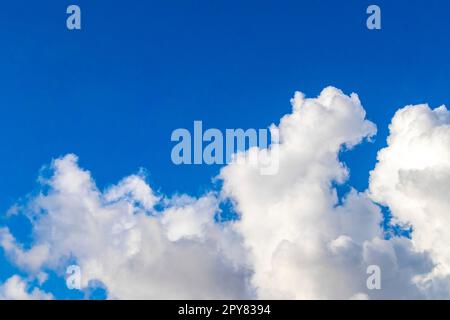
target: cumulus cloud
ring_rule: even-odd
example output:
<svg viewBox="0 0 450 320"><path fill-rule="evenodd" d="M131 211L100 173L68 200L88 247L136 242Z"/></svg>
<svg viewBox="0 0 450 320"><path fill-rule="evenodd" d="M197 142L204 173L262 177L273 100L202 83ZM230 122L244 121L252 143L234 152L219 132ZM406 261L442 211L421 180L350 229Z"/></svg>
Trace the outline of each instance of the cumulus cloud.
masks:
<svg viewBox="0 0 450 320"><path fill-rule="evenodd" d="M30 289L28 283L17 275L14 275L8 279L2 284L0 284L0 300L49 300L53 299L52 294L47 293L37 288Z"/></svg>
<svg viewBox="0 0 450 320"><path fill-rule="evenodd" d="M185 196L166 199L163 211L159 212L153 207L159 199L141 176L131 176L102 192L98 190L89 172L79 168L75 155L68 155L52 162L53 174L50 179L40 179L47 190L30 201L27 207L28 215L32 216L35 244L28 250L21 249L6 228L2 230L1 244L6 253L20 267L33 273L46 268L57 270L74 258L81 269L82 287L88 287L91 280L101 281L106 287L110 298L129 299L215 298L246 297L245 270L229 259L227 253L223 253L221 234L226 234L225 227L213 223L218 203L213 193L197 199Z"/></svg>
<svg viewBox="0 0 450 320"><path fill-rule="evenodd" d="M448 297L450 293L450 228L450 202L449 198L450 180L450 112L443 106L433 110L427 105L417 105L404 107L396 113L390 126L390 134L388 140L388 146L378 153L378 162L370 177L370 192L372 199L389 207L397 223L412 227L412 243L417 251L430 253L436 266L428 275L415 278L417 282L430 295L440 297Z"/></svg>
<svg viewBox="0 0 450 320"><path fill-rule="evenodd" d="M445 227L449 225L449 204L446 190L450 190L449 147L450 138L448 111L443 107L433 110L425 106L408 107L398 112L392 121L388 147L379 153L377 166L371 175L369 190L361 192L353 189L341 200L337 194L337 185L346 183L351 170L339 159L341 152L347 152L376 134L376 125L366 119L365 110L356 94L347 95L338 89L329 86L316 98L307 98L298 91L292 100L292 112L270 127L279 137L278 147L262 150L255 148L237 155L234 162L222 168L219 177L223 183L221 190L209 192L198 198L183 194L169 197L157 193L146 181L143 173L130 176L103 191L98 188L91 173L79 167L76 156L70 154L52 161L50 177L39 179L43 191L13 211L25 213L32 221L34 242L30 247L25 247L17 241L7 228L0 229L0 244L9 259L30 276L38 278L47 270L54 270L62 274L69 263L75 261L82 269L82 287L87 288L92 281L100 281L107 288L108 298L129 299L243 298L294 299L355 299L448 297L450 253L445 244L450 241L450 234ZM395 222L413 227L412 239L401 237L386 238L382 225L383 215L377 203L388 206L394 215ZM250 155L276 158L280 170L274 175L262 175L258 167L239 159ZM235 221L220 223L214 218L220 213L220 201L230 199L239 218ZM381 270L381 290L369 290L367 286L367 267L377 265Z"/></svg>
<svg viewBox="0 0 450 320"><path fill-rule="evenodd" d="M235 223L235 228L243 236L245 245L249 250L254 274L251 281L261 298L316 299L344 299L358 297L392 297L396 295L417 297L418 293L411 283L412 276L423 271L424 266L419 263L404 266L398 256L407 252L412 256L406 258L412 261L415 253L407 250L408 242L396 239L389 241L383 239L383 231L380 226L382 218L381 210L367 198L366 194L352 190L339 206L335 183L344 183L350 172L339 159L339 153L349 149L375 134L376 126L365 118L365 112L356 93L346 97L339 89L329 87L324 90L317 99L306 99L303 94L297 92L292 100L293 112L282 118L278 127L280 142L278 153L280 166L279 174L271 176L263 176L249 166L232 164L222 169L221 176L224 181L223 193L234 200L240 220ZM380 292L367 291L366 282L368 265L379 265L385 273L386 287Z"/></svg>

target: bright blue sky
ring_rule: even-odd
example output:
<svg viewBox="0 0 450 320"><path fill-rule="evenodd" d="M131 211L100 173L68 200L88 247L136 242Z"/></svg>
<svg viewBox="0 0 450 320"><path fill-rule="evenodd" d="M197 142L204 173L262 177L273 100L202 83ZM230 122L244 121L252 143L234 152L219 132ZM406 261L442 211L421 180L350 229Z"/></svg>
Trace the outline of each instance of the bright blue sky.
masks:
<svg viewBox="0 0 450 320"><path fill-rule="evenodd" d="M450 3L441 0L351 1L203 1L93 1L89 0L59 1L40 0L32 2L16 1L3 3L0 12L0 71L0 211L5 212L14 202L35 189L38 170L54 158L70 152L79 155L81 166L92 171L99 187L104 187L143 167L149 170L151 184L166 194L177 192L197 194L210 187L210 179L218 173L219 166L174 166L170 159L172 130L182 127L191 128L194 120L202 120L205 127L224 128L263 128L290 111L289 99L297 89L314 98L326 85L333 85L349 93L358 92L370 119L378 125L378 133L375 143L361 146L343 157L351 169L351 184L361 190L366 189L369 170L374 167L376 152L384 145L390 119L399 107L425 102L434 107L443 104L450 105L449 85L450 81ZM382 31L369 31L365 26L367 6L375 2L382 8ZM78 4L82 11L82 31L70 31L65 28L66 9L69 4ZM24 219L15 218L11 221L0 220L1 225L7 224L23 238L29 230ZM14 269L0 256L0 282L14 273ZM67 295L61 282L52 278L48 286L60 293L59 298L74 297L74 292Z"/></svg>

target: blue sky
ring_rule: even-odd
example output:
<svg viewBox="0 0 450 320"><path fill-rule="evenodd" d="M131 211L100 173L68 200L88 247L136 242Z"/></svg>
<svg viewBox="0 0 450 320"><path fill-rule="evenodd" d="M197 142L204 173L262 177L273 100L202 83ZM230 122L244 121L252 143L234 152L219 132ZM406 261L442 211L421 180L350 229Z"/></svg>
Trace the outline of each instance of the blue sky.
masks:
<svg viewBox="0 0 450 320"><path fill-rule="evenodd" d="M289 99L297 89L315 98L325 86L333 85L348 93L357 92L370 120L377 124L378 132L374 143L362 145L342 157L351 169L350 184L362 191L366 189L369 170L374 167L377 151L385 145L389 122L397 109L406 105L428 102L431 106L449 105L450 63L449 55L450 5L447 1L360 1L183 1L54 1L43 0L34 2L12 1L3 3L0 12L0 37L2 41L0 83L0 195L1 225L7 225L25 242L31 231L25 218L5 219L4 214L9 207L34 190L40 168L55 158L71 152L79 155L81 166L91 170L99 187L103 188L144 167L149 171L149 181L165 194L178 192L200 195L211 186L211 180L219 171L219 166L174 166L170 159L170 133L177 128L192 128L194 120L202 120L206 128L264 128L291 111ZM78 4L82 11L82 31L70 31L65 27L66 9L69 4ZM370 31L365 26L367 5L377 3L382 9L382 30ZM52 278L48 284L58 298L80 297L84 295L66 291L61 281ZM0 255L0 282L17 271Z"/></svg>

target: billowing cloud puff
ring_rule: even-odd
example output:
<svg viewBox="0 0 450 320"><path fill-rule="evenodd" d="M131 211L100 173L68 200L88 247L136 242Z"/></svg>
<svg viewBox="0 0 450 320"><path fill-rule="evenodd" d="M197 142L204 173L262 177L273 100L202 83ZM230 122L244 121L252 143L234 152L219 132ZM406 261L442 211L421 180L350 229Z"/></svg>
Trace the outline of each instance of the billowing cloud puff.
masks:
<svg viewBox="0 0 450 320"><path fill-rule="evenodd" d="M370 178L370 194L374 200L389 207L396 221L401 224L412 227L412 243L417 251L430 253L436 266L431 274L415 279L429 295L439 297L449 297L450 293L450 187L450 112L443 106L432 110L428 105L418 105L404 107L396 113L390 126L390 135L388 139L388 146L379 152L377 165Z"/></svg>
<svg viewBox="0 0 450 320"><path fill-rule="evenodd" d="M30 272L36 273L43 269L59 270L61 266L67 266L70 259L75 259L81 270L82 287L87 287L92 280L100 281L106 286L110 298L129 299L220 298L247 297L245 278L246 272L230 260L226 253L222 252L221 244L226 242L221 237L227 234L225 227L213 223L218 204L214 194L208 194L198 200L185 196L167 200L162 213L153 209L159 198L140 176L130 176L103 192L98 190L89 172L79 168L75 155L68 155L54 161L52 165L53 174L50 179L40 179L47 190L30 201L26 210L32 216L35 244L28 250L21 249L6 228L1 231L0 242L7 254L17 265Z"/></svg>
<svg viewBox="0 0 450 320"><path fill-rule="evenodd" d="M14 275L8 279L2 284L0 284L0 300L49 300L54 297L50 294L42 291L36 288L29 290L29 286L25 280L16 275Z"/></svg>
<svg viewBox="0 0 450 320"><path fill-rule="evenodd" d="M413 275L421 272L426 265L419 263L406 265L398 258L414 260L414 254L408 250L410 245L406 239L383 240L382 215L379 208L371 202L365 194L352 190L340 206L334 185L345 181L348 176L348 169L338 158L341 151L351 148L366 138L373 136L376 131L375 125L365 119L365 112L356 94L347 97L340 90L330 87L324 90L317 99L307 99L299 92L292 100L293 112L282 119L279 126L279 171L277 175L263 176L249 166L232 164L224 168L221 173L224 183L223 192L234 200L240 220L235 223L235 228L243 236L245 246L249 250L254 273L252 281L260 298L314 299L352 298L356 296L373 297L417 296L417 290L413 290L411 280ZM380 292L368 290L366 285L367 269L369 265L378 265L384 272L385 286Z"/></svg>
<svg viewBox="0 0 450 320"><path fill-rule="evenodd" d="M297 92L292 100L292 113L283 117L278 125L272 125L272 133L277 132L280 144L265 150L253 148L246 153L260 153L280 165L275 175L264 175L255 165L238 159L249 155L244 153L237 155L236 161L222 168L219 177L223 182L221 190L209 192L199 198L183 194L169 197L156 193L146 182L143 174L132 175L103 191L98 189L90 172L79 167L76 155L67 155L52 162L50 178L40 178L43 192L30 198L25 206L15 206L14 212L21 212L29 217L33 228L33 245L25 247L18 242L7 228L0 229L0 245L8 258L31 277L38 277L49 269L63 274L66 266L74 261L81 267L83 288L93 281L100 281L106 287L109 298L129 299L218 298L356 299L448 297L450 254L445 244L450 241L450 233L444 228L450 224L446 215L449 208L446 191L450 185L448 112L443 107L432 111L427 106L408 107L394 116L387 148L380 152L377 166L371 176L370 190L362 192L353 189L342 199L338 198L336 186L347 181L350 170L339 159L340 154L371 138L376 132L376 126L368 120L357 94L348 96L336 88L328 87L317 98L309 99ZM382 225L383 215L377 202L389 207L397 222L413 227L412 239L401 237L386 238ZM239 219L225 223L215 221L222 199L231 200ZM381 270L381 290L370 290L367 285L368 271L375 266Z"/></svg>

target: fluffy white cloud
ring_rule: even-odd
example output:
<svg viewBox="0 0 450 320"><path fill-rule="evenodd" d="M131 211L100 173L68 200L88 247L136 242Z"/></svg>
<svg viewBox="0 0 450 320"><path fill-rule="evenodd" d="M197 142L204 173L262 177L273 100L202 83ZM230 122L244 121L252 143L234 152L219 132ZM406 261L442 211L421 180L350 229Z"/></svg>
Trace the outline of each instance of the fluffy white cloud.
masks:
<svg viewBox="0 0 450 320"><path fill-rule="evenodd" d="M280 143L276 149L261 150L254 148L247 153L262 153L270 158L278 157L279 171L276 175L262 175L258 167L238 160L222 168L220 175L224 185L219 193L212 191L199 198L183 195L168 197L155 193L141 174L129 176L104 191L98 189L90 173L79 167L75 154L53 160L51 178L41 178L42 192L22 207L15 207L14 213L25 212L33 223L34 244L25 249L6 228L0 229L0 245L8 257L20 268L39 279L45 270L52 269L63 274L66 266L74 259L81 268L83 288L96 279L106 286L110 298L130 299L217 298L355 299L449 297L450 252L446 245L450 240L447 192L450 186L449 156L450 152L449 116L445 108L430 110L427 106L409 107L399 111L393 120L388 147L380 152L377 166L371 176L370 191L360 192L353 189L342 200L338 199L336 185L348 181L349 169L339 159L339 155L376 134L376 126L366 119L366 115L357 94L346 95L336 88L328 87L317 98L309 99L297 92L292 100L293 112L283 117L277 127ZM405 238L384 239L381 209L372 200L389 206L399 223L410 224L414 229L412 240ZM231 199L240 220L227 223L215 222L221 199ZM381 268L382 290L368 290L366 283L370 264Z"/></svg>
<svg viewBox="0 0 450 320"><path fill-rule="evenodd" d="M417 277L416 280L430 296L445 297L450 297L450 199L449 195L450 185L450 112L443 106L432 110L426 105L418 105L404 107L396 113L390 126L390 135L388 139L388 146L379 152L377 165L370 178L370 194L374 200L389 207L398 223L412 227L412 242L416 251L429 252L436 265L433 272L423 277Z"/></svg>
<svg viewBox="0 0 450 320"><path fill-rule="evenodd" d="M264 176L250 166L233 164L224 168L220 174L224 181L223 193L234 200L241 219L234 226L241 235L250 253L254 274L251 280L260 298L318 299L366 297L393 297L397 295L413 297L419 295L411 283L412 276L422 271L424 266L420 263L404 266L398 256L407 253L414 256L408 249L408 240L383 240L383 231L380 226L382 215L379 208L371 202L365 194L352 190L340 206L333 184L345 182L349 173L345 165L339 161L339 153L374 135L376 131L375 125L365 119L365 112L356 94L347 96L337 89L330 87L324 90L317 99L305 99L302 93L297 93L292 101L293 112L282 119L279 126L280 145L278 152L280 167L278 175ZM366 283L367 276L366 267L373 264L379 265L384 273L384 288L380 292L367 290ZM405 257L411 261L414 257Z"/></svg>
<svg viewBox="0 0 450 320"><path fill-rule="evenodd" d="M4 283L0 285L0 300L50 300L54 297L50 294L42 291L37 288L30 290L27 282L18 276L14 275L5 281Z"/></svg>
<svg viewBox="0 0 450 320"><path fill-rule="evenodd" d="M49 247L45 245L37 244L27 251L22 248L20 244L17 243L7 228L0 228L0 245L8 255L11 260L16 264L21 266L24 270L34 272L38 272L43 264L49 256Z"/></svg>
<svg viewBox="0 0 450 320"><path fill-rule="evenodd" d="M214 217L218 204L214 194L209 194L197 200L186 196L167 199L163 212L157 212L154 208L158 198L140 176L131 176L103 192L98 190L89 172L78 167L75 155L68 155L52 163L53 175L49 180L41 179L47 190L29 202L27 210L33 221L35 244L28 250L23 250L15 241L6 229L2 230L0 239L3 248L16 264L26 270L37 273L41 269L49 268L62 271L61 267L67 265L70 259L76 260L82 271L82 287L87 287L92 279L100 281L107 287L110 298L132 299L189 298L213 298L248 297L245 280L245 271L229 259L221 246L225 226L214 224Z"/></svg>

